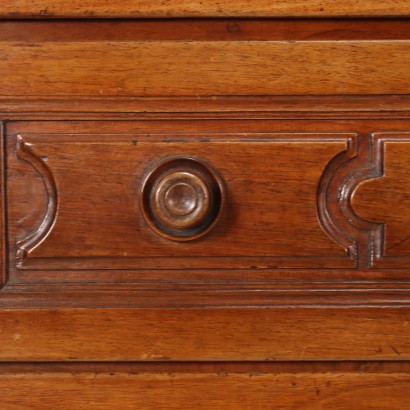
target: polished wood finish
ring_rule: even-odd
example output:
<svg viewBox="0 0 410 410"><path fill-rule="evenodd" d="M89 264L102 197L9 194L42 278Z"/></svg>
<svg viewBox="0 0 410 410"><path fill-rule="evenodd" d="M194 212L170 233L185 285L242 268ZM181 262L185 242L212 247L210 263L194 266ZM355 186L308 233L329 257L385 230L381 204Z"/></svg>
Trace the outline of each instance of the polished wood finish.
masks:
<svg viewBox="0 0 410 410"><path fill-rule="evenodd" d="M356 211L367 219L375 221L380 225L380 236L375 240L373 266L379 268L407 268L410 260L410 253L409 240L410 232L408 183L410 176L409 152L410 133L377 133L373 135L374 142L373 155L375 178L362 183L354 197L352 204ZM383 201L378 200L383 197Z"/></svg>
<svg viewBox="0 0 410 410"><path fill-rule="evenodd" d="M396 360L410 360L410 341L408 335L410 323L410 311L408 307L389 308L385 306L376 308L366 307L312 307L236 308L222 308L86 309L0 309L0 319L2 323L0 361L30 362L57 361L204 361L247 361Z"/></svg>
<svg viewBox="0 0 410 410"><path fill-rule="evenodd" d="M377 121L381 119L391 120L408 118L410 111L410 97L405 95L390 95L358 96L208 96L186 97L136 97L54 96L35 97L7 96L0 97L0 114L7 120L48 120L52 119L63 120L71 119L80 120L101 120L101 112L104 112L103 118L108 121L129 120L158 120L163 119L182 120L203 119L244 119L248 120L289 119L295 120L306 119L360 119Z"/></svg>
<svg viewBox="0 0 410 410"><path fill-rule="evenodd" d="M217 120L217 114L214 119L155 121L37 121L8 123L10 173L8 198L16 206L10 207L10 276L1 300L2 306L49 307L91 306L136 307L275 306L279 305L294 306L354 306L406 305L408 292L407 271L403 269L368 269L373 260L372 245L381 226L358 211L352 213L348 203L360 192L363 182L374 178L371 154L373 143L366 135L373 131L402 133L410 129L409 120L305 120L249 120ZM137 217L139 207L138 192L146 174L158 164L155 154L163 152L158 158L166 158L171 153L190 153L194 147L222 172L227 188L227 211L214 231L197 241L182 244L163 239L144 224L144 216ZM60 211L69 212L65 222L62 213L51 230L60 229L55 241L51 232L33 252L48 252L49 258L29 257L23 261L22 269L17 265L15 236L28 237L41 225L47 205L47 185L57 174L59 189L67 190L60 202ZM250 233L243 223L258 203L271 207L269 212L250 218L249 224L260 221L260 231L265 229L269 239L260 239L256 230L251 241L260 241L261 249L284 253L268 258L261 254L249 258L227 257L227 251L248 250ZM275 181L275 173L271 176L246 162L246 155L254 151L254 143L259 165L290 178L281 192L275 183L275 202L269 199L272 192L265 188L267 181ZM311 250L320 238L335 254L316 254L315 258L288 254L288 248L304 240ZM23 140L35 154L33 163L22 160L20 151L13 148L16 141L21 146ZM298 158L308 162L315 178L309 190L308 176L294 160L298 151ZM92 234L94 247L75 246L71 235L84 238ZM244 178L244 170L256 174L261 188L249 191L249 178ZM107 208L107 216L103 219L91 217L100 211L98 203ZM229 210L236 201L242 209L241 219ZM231 192L251 195L245 205L239 195L233 203ZM319 157L310 157L315 152L321 152L321 167L313 167ZM273 217L276 230L265 228L269 217ZM239 174L247 189L237 188ZM116 184L118 174L130 184ZM64 184L67 177L75 178L75 185ZM294 213L292 218L280 216L281 224L274 216ZM132 254L124 256L120 251L126 247ZM83 224L91 227L84 236ZM322 155L331 148L333 153L327 157ZM289 191L293 192L294 200L288 201ZM233 263L243 269L228 269ZM235 151L218 148L236 146ZM118 158L128 164L122 169ZM137 173L137 164L146 171ZM261 202L255 202L255 195L261 196ZM306 232L300 238L293 232ZM115 233L108 238L104 231ZM239 128L247 137L237 134ZM249 200L256 205L249 209ZM192 258L192 249L199 253ZM66 254L71 249L78 254ZM25 231L18 234L17 226ZM83 211L75 212L80 205ZM114 211L122 203L124 207ZM244 230L238 237L239 228ZM229 240L230 248L224 246Z"/></svg>
<svg viewBox="0 0 410 410"><path fill-rule="evenodd" d="M248 373L233 374L215 373L200 374L196 373L161 373L157 374L143 373L132 374L122 373L49 373L0 375L0 383L6 396L3 403L11 410L24 408L43 409L45 401L52 408L58 410L69 410L74 407L80 410L99 410L121 406L121 409L130 410L137 408L142 410L194 408L200 410L216 409L271 410L283 410L291 408L309 410L329 408L336 410L383 409L407 410L410 405L409 396L403 393L410 388L410 377L408 373L352 373L334 372L330 373L270 374Z"/></svg>
<svg viewBox="0 0 410 410"><path fill-rule="evenodd" d="M227 18L203 18L199 19L130 19L120 20L116 19L74 20L0 20L0 41L4 41L32 43L56 41L60 42L75 41L167 41L173 40L196 41L234 41L303 40L307 41L318 40L393 40L407 40L410 27L410 22L407 18L393 19L383 18L327 19L287 18L277 19Z"/></svg>
<svg viewBox="0 0 410 410"><path fill-rule="evenodd" d="M111 135L89 134L74 136L43 134L39 136L22 133L10 142L9 188L11 243L17 239L10 256L12 261L17 254L17 267L25 269L156 269L223 268L326 267L330 268L355 267L354 261L347 254L350 243L344 241L339 233L329 231L330 239L322 229L316 215L316 189L328 162L352 145L352 151L343 161L354 155L353 140L356 134L297 134L247 134L246 139L239 134L147 134ZM227 202L220 224L201 240L185 244L166 241L154 234L143 222L148 216L160 218L158 229L174 239L183 234L169 225L173 222L155 210L152 195L157 195L156 175L151 186L143 187L145 174L159 168L159 180L168 173L169 153L180 153L180 165L171 163L169 171L190 168L196 173L200 172L209 191L226 190ZM204 221L204 228L188 230L185 239L194 239L214 221L222 204L215 194ZM200 168L182 160L191 156L210 165ZM212 167L224 182L212 181L206 174ZM40 176L44 183L33 195L33 182ZM43 216L33 223L24 216L36 212ZM140 192L146 188L148 197L144 200ZM303 236L295 241L297 233ZM299 162L307 164L301 169ZM229 248L223 246L229 240ZM121 184L116 183L121 175ZM322 224L329 224L324 218ZM11 157L16 150L16 158Z"/></svg>
<svg viewBox="0 0 410 410"><path fill-rule="evenodd" d="M3 123L1 145L1 199L0 384L5 410L25 408L52 409L154 408L351 409L407 409L410 365L410 305L408 227L409 142L410 136L409 18L367 18L375 14L408 15L402 2L334 3L270 3L262 10L262 4L220 3L218 11L211 4L139 3L138 16L158 16L166 10L174 15L243 16L247 18L153 19L86 19L90 17L135 15L126 3L23 4L22 0L13 3L12 17L31 16L39 19L0 21L0 119ZM360 19L308 19L313 15L362 15ZM253 18L275 12L292 18ZM71 15L85 20L41 19ZM0 13L7 13L8 3L2 2Z"/></svg>
<svg viewBox="0 0 410 410"><path fill-rule="evenodd" d="M74 0L67 4L58 0L6 0L0 4L0 17L14 18L31 17L40 18L77 17L81 18L114 17L128 18L133 17L189 17L214 16L221 17L240 16L265 17L308 16L312 17L335 16L406 16L410 13L410 8L407 0L367 0L359 3L352 0L277 0L273 1L263 0L256 0L251 3L245 0L171 0L167 2L143 0L124 0L120 2L116 0Z"/></svg>
<svg viewBox="0 0 410 410"><path fill-rule="evenodd" d="M410 64L410 45L406 40L378 41L355 40L351 41L229 41L225 42L213 41L103 41L24 43L0 42L0 75L3 81L0 91L2 95L77 96L85 95L94 96L102 95L153 96L174 95L179 96L210 95L278 95L357 94L399 94L410 88L410 75L407 68ZM372 65L365 65L362 61L372 61ZM97 67L99 75L94 75Z"/></svg>
<svg viewBox="0 0 410 410"><path fill-rule="evenodd" d="M6 220L6 198L5 194L6 190L5 186L6 182L5 169L5 145L4 130L4 126L3 122L0 122L0 139L1 137L0 146L0 290L6 283L8 278L7 265L7 253L6 230L7 223Z"/></svg>
<svg viewBox="0 0 410 410"><path fill-rule="evenodd" d="M141 208L146 221L155 232L169 239L180 241L189 241L197 239L209 232L217 222L222 213L226 199L225 184L215 170L208 164L201 161L194 157L184 156L170 156L157 163L144 182L140 193L141 201Z"/></svg>

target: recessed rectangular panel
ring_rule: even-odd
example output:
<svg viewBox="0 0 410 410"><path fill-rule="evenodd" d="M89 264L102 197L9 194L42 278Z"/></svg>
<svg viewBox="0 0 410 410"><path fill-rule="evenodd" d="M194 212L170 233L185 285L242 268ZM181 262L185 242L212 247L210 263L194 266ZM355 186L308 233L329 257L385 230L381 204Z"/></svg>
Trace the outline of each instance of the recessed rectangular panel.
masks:
<svg viewBox="0 0 410 410"><path fill-rule="evenodd" d="M355 262L348 254L343 244L339 244L325 232L317 197L326 167L338 155L347 155L355 134L191 134L188 138L185 134L118 135L22 134L9 139L8 189L9 205L9 227L12 265L22 269L182 269L329 267L334 268L355 267ZM210 172L219 181L206 194L201 193L202 182L209 183L205 172ZM192 225L184 226L186 214L198 219ZM205 170L202 175L189 161L198 162ZM164 172L162 168L170 161L172 167ZM207 205L210 213L200 214ZM192 172L194 181L187 177Z"/></svg>

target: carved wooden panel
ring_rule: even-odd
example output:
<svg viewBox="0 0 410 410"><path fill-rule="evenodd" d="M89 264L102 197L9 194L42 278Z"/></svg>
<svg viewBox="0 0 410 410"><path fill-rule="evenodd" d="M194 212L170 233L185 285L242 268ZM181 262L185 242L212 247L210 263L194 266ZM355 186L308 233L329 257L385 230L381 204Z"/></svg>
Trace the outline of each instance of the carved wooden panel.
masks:
<svg viewBox="0 0 410 410"><path fill-rule="evenodd" d="M334 180L334 170L343 177L343 169L357 154L357 140L355 134L341 133L265 134L171 134L109 135L21 134L9 140L9 180L8 184L11 262L21 269L158 269L217 268L289 268L306 267L351 268L356 266L355 241L334 223L329 222L329 205L324 197L338 191L338 177ZM205 235L181 242L170 235L162 235L150 222L143 201L143 188L148 176L160 168L162 163L174 158L199 160L207 170L213 170L220 180L224 205L218 220ZM181 171L186 176L191 165L178 164L173 171ZM196 198L188 182L184 180L185 188Z"/></svg>
<svg viewBox="0 0 410 410"><path fill-rule="evenodd" d="M408 268L410 261L410 133L406 132L394 133L384 132L386 133L373 133L372 138L372 165L374 178L363 182L358 186L353 199L352 204L356 213L378 225L378 234L373 239L371 260L373 268Z"/></svg>

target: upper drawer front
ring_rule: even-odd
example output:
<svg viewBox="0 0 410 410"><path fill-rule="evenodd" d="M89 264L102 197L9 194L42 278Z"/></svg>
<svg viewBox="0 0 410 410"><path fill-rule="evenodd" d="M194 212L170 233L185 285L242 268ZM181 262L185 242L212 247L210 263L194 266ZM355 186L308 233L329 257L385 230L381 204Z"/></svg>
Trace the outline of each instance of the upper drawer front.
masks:
<svg viewBox="0 0 410 410"><path fill-rule="evenodd" d="M262 95L405 94L410 91L410 43L408 37L410 22L353 23L345 22L273 22L225 21L212 22L148 23L129 22L115 26L111 23L85 23L75 26L71 23L50 23L50 27L37 23L23 23L17 27L9 23L1 23L0 46L0 75L2 79L0 94L8 96L137 96Z"/></svg>
<svg viewBox="0 0 410 410"><path fill-rule="evenodd" d="M74 42L27 45L15 44L0 44L0 75L2 79L1 95L105 95L109 96L128 95L134 96L189 95L211 95L362 94L404 94L410 90L410 43L406 41L386 42L357 41L321 42L205 42Z"/></svg>

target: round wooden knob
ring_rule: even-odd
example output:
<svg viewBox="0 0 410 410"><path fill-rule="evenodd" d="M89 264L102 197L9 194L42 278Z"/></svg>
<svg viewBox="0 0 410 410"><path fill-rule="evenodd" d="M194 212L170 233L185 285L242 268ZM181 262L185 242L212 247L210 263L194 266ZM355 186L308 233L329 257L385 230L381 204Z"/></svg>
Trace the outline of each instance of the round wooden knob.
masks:
<svg viewBox="0 0 410 410"><path fill-rule="evenodd" d="M186 241L198 238L208 232L216 222L221 212L224 196L224 189L220 177L207 165L197 159L181 157L171 157L164 160L149 174L143 186L142 199L142 205L145 218L153 230L159 234L173 240Z"/></svg>

